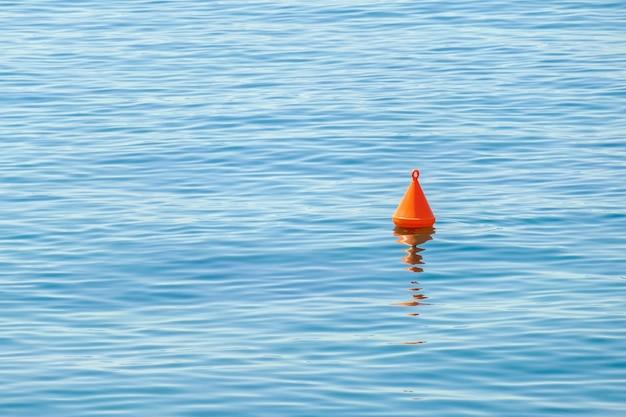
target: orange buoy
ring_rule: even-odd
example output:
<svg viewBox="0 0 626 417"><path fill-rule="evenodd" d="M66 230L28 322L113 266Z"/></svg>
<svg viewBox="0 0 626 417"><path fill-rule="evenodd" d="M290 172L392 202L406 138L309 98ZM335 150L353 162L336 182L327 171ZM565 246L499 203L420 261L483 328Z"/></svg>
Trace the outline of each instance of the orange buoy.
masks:
<svg viewBox="0 0 626 417"><path fill-rule="evenodd" d="M399 227L406 228L419 228L430 227L435 223L435 218L421 187L418 181L419 171L414 169L411 174L412 180L403 197L395 211L392 217L394 224Z"/></svg>

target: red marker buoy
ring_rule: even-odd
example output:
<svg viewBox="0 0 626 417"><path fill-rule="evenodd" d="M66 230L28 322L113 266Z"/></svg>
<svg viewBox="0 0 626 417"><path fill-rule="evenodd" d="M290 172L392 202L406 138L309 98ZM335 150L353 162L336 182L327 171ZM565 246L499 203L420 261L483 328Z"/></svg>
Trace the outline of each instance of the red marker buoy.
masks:
<svg viewBox="0 0 626 417"><path fill-rule="evenodd" d="M415 169L411 173L412 180L403 197L395 211L392 217L394 224L399 227L406 228L418 228L431 227L435 222L435 218L421 187L418 181L419 171Z"/></svg>

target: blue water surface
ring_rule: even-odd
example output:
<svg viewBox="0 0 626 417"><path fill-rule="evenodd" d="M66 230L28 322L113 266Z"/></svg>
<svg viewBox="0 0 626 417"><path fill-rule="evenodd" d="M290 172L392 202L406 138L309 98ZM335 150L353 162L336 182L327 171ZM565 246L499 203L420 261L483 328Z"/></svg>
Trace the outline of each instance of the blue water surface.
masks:
<svg viewBox="0 0 626 417"><path fill-rule="evenodd" d="M2 1L0 9L0 174L0 416L10 417L57 416L254 417L385 416L515 417L574 416L624 417L626 404L626 3L619 1L207 1ZM438 221L433 232L395 234L390 218L415 166Z"/></svg>

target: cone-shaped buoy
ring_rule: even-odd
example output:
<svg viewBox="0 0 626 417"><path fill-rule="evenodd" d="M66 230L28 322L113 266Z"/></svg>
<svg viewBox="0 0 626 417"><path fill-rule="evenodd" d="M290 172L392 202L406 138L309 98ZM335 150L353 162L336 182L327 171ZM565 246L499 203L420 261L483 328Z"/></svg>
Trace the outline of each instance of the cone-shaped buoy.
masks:
<svg viewBox="0 0 626 417"><path fill-rule="evenodd" d="M411 174L412 180L403 197L393 215L392 219L395 225L402 228L419 228L430 227L435 223L435 218L420 185L418 181L419 172L416 168Z"/></svg>

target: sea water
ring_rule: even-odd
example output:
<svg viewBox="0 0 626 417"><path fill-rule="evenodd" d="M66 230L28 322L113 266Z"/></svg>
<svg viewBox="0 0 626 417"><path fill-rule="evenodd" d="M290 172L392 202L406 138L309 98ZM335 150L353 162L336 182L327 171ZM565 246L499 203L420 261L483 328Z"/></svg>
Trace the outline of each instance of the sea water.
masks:
<svg viewBox="0 0 626 417"><path fill-rule="evenodd" d="M617 1L165 1L84 1L3 1L0 10L0 174L0 415L8 417L154 416L257 416L262 417L377 416L511 417L576 416L623 417L626 408L626 3ZM434 231L395 233L390 217L410 180L411 169L421 169L421 183L438 220Z"/></svg>

